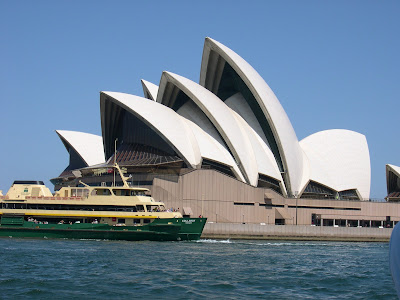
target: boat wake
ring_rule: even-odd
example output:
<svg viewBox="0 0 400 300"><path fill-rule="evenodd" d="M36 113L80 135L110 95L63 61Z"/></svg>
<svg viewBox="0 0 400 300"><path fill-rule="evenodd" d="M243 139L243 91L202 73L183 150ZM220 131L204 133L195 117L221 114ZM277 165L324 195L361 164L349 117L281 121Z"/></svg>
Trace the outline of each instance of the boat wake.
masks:
<svg viewBox="0 0 400 300"><path fill-rule="evenodd" d="M234 242L230 241L230 239L226 240L221 240L205 239L201 239L196 241L198 243L218 243L229 244Z"/></svg>
<svg viewBox="0 0 400 300"><path fill-rule="evenodd" d="M291 242L293 241L278 242L270 241L272 242L247 241L239 240L233 241L229 239L225 240L207 239L201 239L194 242L201 243L205 243L226 244L238 244L245 245L266 246L273 246L271 247L278 246L331 246L331 244L330 243L310 242ZM335 244L336 246L337 248L337 244Z"/></svg>

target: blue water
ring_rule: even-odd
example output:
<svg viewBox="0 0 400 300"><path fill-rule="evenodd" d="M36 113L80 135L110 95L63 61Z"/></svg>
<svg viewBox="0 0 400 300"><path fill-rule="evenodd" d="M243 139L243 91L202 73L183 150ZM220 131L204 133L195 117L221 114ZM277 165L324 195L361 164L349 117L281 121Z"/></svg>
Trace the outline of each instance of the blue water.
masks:
<svg viewBox="0 0 400 300"><path fill-rule="evenodd" d="M62 240L4 239L0 240L0 299L6 299L83 298L106 299L161 298L188 299L210 298L253 299L397 299L388 267L388 243L303 242L261 241L228 241L202 240L195 242L145 242Z"/></svg>

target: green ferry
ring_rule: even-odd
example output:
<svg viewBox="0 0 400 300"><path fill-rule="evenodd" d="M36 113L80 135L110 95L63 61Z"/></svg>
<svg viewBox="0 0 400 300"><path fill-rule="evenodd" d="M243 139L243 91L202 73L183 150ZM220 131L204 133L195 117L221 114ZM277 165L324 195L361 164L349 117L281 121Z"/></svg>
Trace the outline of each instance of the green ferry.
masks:
<svg viewBox="0 0 400 300"><path fill-rule="evenodd" d="M155 201L149 194L148 189L129 186L119 166L115 163L114 167L122 178L123 186L89 186L81 182L82 187L63 187L53 195L49 189L40 181L15 181L5 196L0 194L0 237L33 238L100 239L138 241L142 240L167 241L195 240L200 238L207 218L193 218L183 217L180 212L166 209L164 203Z"/></svg>

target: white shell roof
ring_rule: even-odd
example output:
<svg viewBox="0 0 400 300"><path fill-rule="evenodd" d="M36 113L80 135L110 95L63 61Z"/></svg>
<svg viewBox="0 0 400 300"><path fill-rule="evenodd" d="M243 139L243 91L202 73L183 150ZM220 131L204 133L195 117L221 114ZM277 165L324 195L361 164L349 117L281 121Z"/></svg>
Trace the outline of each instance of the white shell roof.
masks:
<svg viewBox="0 0 400 300"><path fill-rule="evenodd" d="M318 132L307 137L299 142L309 162L309 179L329 187L337 191L341 191L353 189L357 189L360 195L364 199L368 199L370 194L370 186L371 176L370 159L367 141L364 135L353 131L337 129ZM300 191L306 187L304 185Z"/></svg>
<svg viewBox="0 0 400 300"><path fill-rule="evenodd" d="M178 114L186 119L191 121L196 124L204 131L223 147L228 150L226 147L222 138L219 134L217 130L212 123L199 107L192 101L188 101L179 108L176 112Z"/></svg>
<svg viewBox="0 0 400 300"><path fill-rule="evenodd" d="M389 170L393 172L399 177L400 177L400 167L394 165L388 164L386 166L386 170Z"/></svg>
<svg viewBox="0 0 400 300"><path fill-rule="evenodd" d="M388 164L386 166L386 177L387 189L387 193L389 193L391 192L389 188L391 184L389 174L390 171L394 173L396 176L397 177L396 182L396 186L400 186L400 167L394 165Z"/></svg>
<svg viewBox="0 0 400 300"><path fill-rule="evenodd" d="M196 126L202 133L200 136L195 133L203 157L234 167L234 173L240 173L231 155L225 147L224 143L214 126L207 117L193 101L188 101L177 110L178 115L179 114ZM283 182L281 174L271 151L265 143L253 129L246 122L243 118L234 111L232 111L238 121L246 131L246 133L252 145L254 153L256 156L257 164L259 173L269 176ZM214 142L211 144L201 136L205 135ZM219 154L215 150L222 151L224 152ZM249 113L252 114L252 113L249 107ZM219 147L217 148L213 148L214 145ZM285 191L285 186L281 189ZM226 105L229 101L225 101ZM229 157L228 162L226 159Z"/></svg>
<svg viewBox="0 0 400 300"><path fill-rule="evenodd" d="M107 98L142 120L163 138L180 156L187 164L194 168L198 167L201 162L201 157L199 148L195 137L187 124L171 109L154 101L149 101L145 98L129 94L114 92L102 92L103 95L108 96Z"/></svg>
<svg viewBox="0 0 400 300"><path fill-rule="evenodd" d="M187 123L190 127L198 142L198 143L202 158L205 158L231 167L232 171L237 178L242 181L245 182L244 178L231 155L218 141L192 121L182 117Z"/></svg>
<svg viewBox="0 0 400 300"><path fill-rule="evenodd" d="M145 98L147 98L154 101L157 99L158 87L158 86L148 81L142 79L141 81L144 94Z"/></svg>
<svg viewBox="0 0 400 300"><path fill-rule="evenodd" d="M257 161L258 173L266 175L275 179L279 181L281 189L283 192L284 196L286 196L286 189L284 185L283 180L275 159L271 150L254 129L249 126L246 122L240 115L233 111L233 113L237 119L242 125L246 131L252 145L253 150Z"/></svg>
<svg viewBox="0 0 400 300"><path fill-rule="evenodd" d="M67 150L69 150L69 147L73 148L76 153L83 159L88 166L92 166L98 164L104 163L105 161L102 136L86 133L74 131L60 130L55 130L63 142Z"/></svg>
<svg viewBox="0 0 400 300"><path fill-rule="evenodd" d="M244 98L241 93L236 93L223 102L227 105L244 119L247 123L257 134L263 140L266 145L268 145L268 141L260 125L251 108Z"/></svg>
<svg viewBox="0 0 400 300"><path fill-rule="evenodd" d="M282 161L289 176L291 193L300 189L303 178L303 165L304 157L294 130L286 113L277 98L273 92L261 76L242 58L232 50L218 42L210 38L206 38L204 46L203 54L200 77L200 85L205 86L208 63L211 50L213 50L226 60L237 73L249 88L260 106L272 130L279 149Z"/></svg>
<svg viewBox="0 0 400 300"><path fill-rule="evenodd" d="M163 72L160 84L160 88L156 102L161 102L163 98L163 93L168 81L172 83L185 93L189 98L193 100L209 119L219 132L233 154L237 162L242 165L242 173L251 185L257 186L258 177L257 164L250 141L244 129L235 118L230 109L217 96L198 84L184 77L168 72Z"/></svg>

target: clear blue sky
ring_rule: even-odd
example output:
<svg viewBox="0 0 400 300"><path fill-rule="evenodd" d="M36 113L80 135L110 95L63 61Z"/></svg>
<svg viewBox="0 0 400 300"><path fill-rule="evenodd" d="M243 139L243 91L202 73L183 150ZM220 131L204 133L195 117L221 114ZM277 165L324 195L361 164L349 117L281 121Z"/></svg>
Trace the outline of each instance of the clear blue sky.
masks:
<svg viewBox="0 0 400 300"><path fill-rule="evenodd" d="M158 84L162 70L171 71L198 82L204 39L207 35L221 42L239 54L255 68L274 91L287 113L300 140L317 131L339 128L353 130L366 135L370 150L372 174L371 198L383 198L386 194L385 163L400 165L398 116L400 112L399 90L400 82L400 1L126 1L0 1L0 76L1 98L0 135L0 189L6 192L14 180L43 180L52 188L48 180L59 175L68 164L69 156L54 130L59 129L81 131L101 135L99 104L99 92L103 90L143 95L140 78Z"/></svg>

